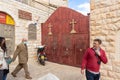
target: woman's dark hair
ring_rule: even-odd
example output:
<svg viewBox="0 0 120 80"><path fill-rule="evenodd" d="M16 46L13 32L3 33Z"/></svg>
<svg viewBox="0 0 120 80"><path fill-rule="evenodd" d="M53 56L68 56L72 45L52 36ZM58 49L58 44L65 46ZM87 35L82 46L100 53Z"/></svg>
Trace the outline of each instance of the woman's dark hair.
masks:
<svg viewBox="0 0 120 80"><path fill-rule="evenodd" d="M2 46L2 42L4 38L5 37L0 37L0 46Z"/></svg>
<svg viewBox="0 0 120 80"><path fill-rule="evenodd" d="M99 39L94 39L94 41L96 41L100 44L102 44L102 41Z"/></svg>
<svg viewBox="0 0 120 80"><path fill-rule="evenodd" d="M5 41L2 45L2 41L6 39L4 37L0 37L0 46L3 50L5 53L7 50L6 44Z"/></svg>

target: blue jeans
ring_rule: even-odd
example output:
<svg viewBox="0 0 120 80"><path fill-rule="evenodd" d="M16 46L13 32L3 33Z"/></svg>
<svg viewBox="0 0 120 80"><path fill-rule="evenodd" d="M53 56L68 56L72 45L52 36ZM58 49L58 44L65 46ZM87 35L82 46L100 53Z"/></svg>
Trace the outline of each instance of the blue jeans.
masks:
<svg viewBox="0 0 120 80"><path fill-rule="evenodd" d="M89 80L99 80L100 78L100 72L99 74L95 74L90 72L87 70L86 71L86 79Z"/></svg>
<svg viewBox="0 0 120 80"><path fill-rule="evenodd" d="M6 80L7 76L7 74L4 74L3 76L3 80Z"/></svg>
<svg viewBox="0 0 120 80"><path fill-rule="evenodd" d="M9 69L4 69L3 72L4 73L3 76L3 80L6 80L7 76L8 72L9 74Z"/></svg>
<svg viewBox="0 0 120 80"><path fill-rule="evenodd" d="M3 74L4 74L2 69L1 71L0 69L0 80L3 80Z"/></svg>

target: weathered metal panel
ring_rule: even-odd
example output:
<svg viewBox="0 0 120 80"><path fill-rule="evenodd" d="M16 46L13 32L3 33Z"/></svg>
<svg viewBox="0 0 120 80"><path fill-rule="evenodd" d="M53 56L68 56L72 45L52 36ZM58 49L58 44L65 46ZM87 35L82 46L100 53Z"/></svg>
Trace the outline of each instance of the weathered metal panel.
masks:
<svg viewBox="0 0 120 80"><path fill-rule="evenodd" d="M45 23L42 24L42 44L45 44L47 47L46 51L49 62L50 61L65 64L73 66L80 66L82 57L83 53L84 55L85 49L89 47L89 16L85 16L80 13L77 12L71 9L64 7L59 7L48 19ZM51 27L50 25L51 23Z"/></svg>

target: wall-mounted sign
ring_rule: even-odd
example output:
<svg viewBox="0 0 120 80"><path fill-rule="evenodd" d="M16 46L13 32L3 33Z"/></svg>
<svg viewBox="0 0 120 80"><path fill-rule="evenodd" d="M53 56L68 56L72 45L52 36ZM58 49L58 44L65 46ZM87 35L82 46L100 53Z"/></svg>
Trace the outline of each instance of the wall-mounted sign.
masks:
<svg viewBox="0 0 120 80"><path fill-rule="evenodd" d="M32 20L32 14L28 12L22 10L18 10L19 18L28 20Z"/></svg>
<svg viewBox="0 0 120 80"><path fill-rule="evenodd" d="M15 23L11 16L7 15L6 18L6 24L14 25Z"/></svg>
<svg viewBox="0 0 120 80"><path fill-rule="evenodd" d="M9 15L3 12L0 12L0 23L4 24L15 25L15 23L12 17Z"/></svg>
<svg viewBox="0 0 120 80"><path fill-rule="evenodd" d="M6 22L6 14L1 12L0 13L0 23L1 23L5 24Z"/></svg>
<svg viewBox="0 0 120 80"><path fill-rule="evenodd" d="M31 40L36 40L37 38L37 28L35 24L30 24L28 28L28 39Z"/></svg>

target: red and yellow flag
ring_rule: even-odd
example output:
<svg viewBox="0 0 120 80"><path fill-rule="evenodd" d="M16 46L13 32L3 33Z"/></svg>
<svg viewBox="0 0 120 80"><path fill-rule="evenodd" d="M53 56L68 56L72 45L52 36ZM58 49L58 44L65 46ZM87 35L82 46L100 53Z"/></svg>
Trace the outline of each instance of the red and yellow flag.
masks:
<svg viewBox="0 0 120 80"><path fill-rule="evenodd" d="M6 14L7 13L0 12L0 23L5 24L11 25L15 25L15 23L13 19L10 15Z"/></svg>

